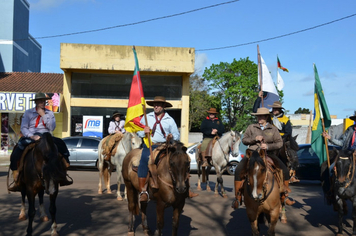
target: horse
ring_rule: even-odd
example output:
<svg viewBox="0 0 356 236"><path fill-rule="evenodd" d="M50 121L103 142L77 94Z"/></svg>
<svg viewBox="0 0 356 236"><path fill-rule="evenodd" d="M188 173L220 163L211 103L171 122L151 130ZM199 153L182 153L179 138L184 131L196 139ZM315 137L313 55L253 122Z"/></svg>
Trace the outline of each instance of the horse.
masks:
<svg viewBox="0 0 356 236"><path fill-rule="evenodd" d="M217 181L215 185L215 196L218 196L219 192L218 191L218 186L220 183L222 196L227 199L227 196L224 189L222 175L226 168L229 162L229 151L231 150L232 154L235 158L239 153L239 146L241 141L241 137L239 133L234 131L231 131L224 134L221 138L217 140L213 147L212 152L212 163L209 163L208 167L205 170L205 167L202 167L202 162L200 156L202 155L197 150L196 155L196 160L198 167L198 184L197 189L201 191L201 181L200 176L202 171L204 177L204 171L205 171L207 183L207 188L206 186L207 191L211 191L209 184L209 173L212 166L214 166L216 173L217 177Z"/></svg>
<svg viewBox="0 0 356 236"><path fill-rule="evenodd" d="M336 202L336 207L338 211L338 229L337 236L341 236L343 229L342 223L343 219L343 215L347 215L347 206L346 201L347 199L351 200L353 208L353 231L352 235L356 235L356 175L355 177L356 162L355 153L350 150L340 150L337 156L335 161L334 172L334 191Z"/></svg>
<svg viewBox="0 0 356 236"><path fill-rule="evenodd" d="M295 172L299 166L299 164L297 152L299 150L299 146L297 142L296 141L297 135L293 137L290 135L288 135L283 137L283 145L281 149L279 149L278 156L286 166L289 169L291 177L297 182L299 182L300 181L296 179Z"/></svg>
<svg viewBox="0 0 356 236"><path fill-rule="evenodd" d="M22 198L23 200L26 194L29 203L28 212L28 218L27 235L32 235L33 230L32 225L36 210L35 209L35 197L38 193L40 198L43 198L43 190L50 195L50 204L49 211L51 215L52 224L51 227L51 235L58 235L57 231L56 214L56 199L58 195L59 181L65 177L65 165L61 157L58 153L58 149L54 143L50 133L43 133L40 139L34 143L33 147L31 149L31 143L27 148L29 152L25 152L20 163L20 169L22 166L22 173L20 172L19 174Z"/></svg>
<svg viewBox="0 0 356 236"><path fill-rule="evenodd" d="M274 173L273 167L267 163L266 152L262 149L258 151L246 150L246 155L249 159L245 163L241 176L247 176L243 186L243 190L246 212L252 228L252 235L257 236L259 235L259 231L258 220L261 213L266 214L269 224L268 235L271 236L275 235L275 228L279 218L281 202L280 199L280 190ZM281 181L280 185L283 185Z"/></svg>
<svg viewBox="0 0 356 236"><path fill-rule="evenodd" d="M111 173L116 165L117 179L117 200L123 200L121 195L120 188L122 182L122 162L127 153L128 153L133 149L141 147L142 139L138 135L134 133L126 132L123 137L119 142L114 156L111 156L110 162L106 161L102 153L102 148L103 140L101 140L98 146L98 160L99 177L98 194L102 194L102 178L104 175L104 181L107 191L107 193L111 193L110 182ZM127 199L126 195L125 191L125 199Z"/></svg>
<svg viewBox="0 0 356 236"><path fill-rule="evenodd" d="M157 181L158 189L154 189L148 184L149 199L156 200L156 208L158 235L162 235L162 230L164 226L164 209L171 206L173 207L173 212L172 235L176 236L177 234L179 223L179 219L185 204L185 198L188 197L189 191L189 182L190 160L186 152L187 148L180 142L175 141L173 144L164 144L154 150L155 153L161 147L156 159L157 161L159 159L157 166ZM128 235L134 235L134 215L138 215L140 209L142 214L142 225L145 235L149 235L151 233L147 223L146 215L147 203L142 201L139 208L138 196L141 191L139 188L138 175L133 169L133 167L138 165L142 151L142 149L134 149L124 158L122 170L128 197L129 219L129 230Z"/></svg>

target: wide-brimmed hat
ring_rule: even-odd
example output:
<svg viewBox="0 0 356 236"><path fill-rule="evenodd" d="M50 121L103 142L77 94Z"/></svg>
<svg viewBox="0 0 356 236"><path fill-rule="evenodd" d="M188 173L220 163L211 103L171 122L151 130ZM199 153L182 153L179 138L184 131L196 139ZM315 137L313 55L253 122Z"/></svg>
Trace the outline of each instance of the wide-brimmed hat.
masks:
<svg viewBox="0 0 356 236"><path fill-rule="evenodd" d="M45 93L37 93L36 92L35 97L34 99L30 99L30 101L33 101L41 99L51 100L52 98L51 97L47 97Z"/></svg>
<svg viewBox="0 0 356 236"><path fill-rule="evenodd" d="M112 117L112 119L116 117L116 116L120 116L121 115L118 111L114 111Z"/></svg>
<svg viewBox="0 0 356 236"><path fill-rule="evenodd" d="M355 114L349 117L349 119L356 121L356 112Z"/></svg>
<svg viewBox="0 0 356 236"><path fill-rule="evenodd" d="M165 107L172 107L172 104L168 102L167 103L165 97L161 96L157 96L153 99L155 100L150 101L146 101L147 104L151 106L154 106L154 103L159 103L157 102L165 103Z"/></svg>
<svg viewBox="0 0 356 236"><path fill-rule="evenodd" d="M216 108L211 108L207 111L210 115L210 113L215 114L219 113L216 111Z"/></svg>
<svg viewBox="0 0 356 236"><path fill-rule="evenodd" d="M251 113L251 115L256 115L254 116L263 115L270 115L270 112L268 108L262 107L263 108L258 108L256 113Z"/></svg>
<svg viewBox="0 0 356 236"><path fill-rule="evenodd" d="M270 107L274 108L285 109L282 107L282 103L278 101L276 101L271 105L267 105Z"/></svg>

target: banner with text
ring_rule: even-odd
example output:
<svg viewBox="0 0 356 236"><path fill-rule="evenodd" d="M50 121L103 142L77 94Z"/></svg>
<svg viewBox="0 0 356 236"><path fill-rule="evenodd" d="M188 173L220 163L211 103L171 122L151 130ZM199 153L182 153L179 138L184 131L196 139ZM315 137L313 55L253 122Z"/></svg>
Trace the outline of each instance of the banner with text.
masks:
<svg viewBox="0 0 356 236"><path fill-rule="evenodd" d="M83 136L99 137L102 138L103 136L103 116L83 116Z"/></svg>

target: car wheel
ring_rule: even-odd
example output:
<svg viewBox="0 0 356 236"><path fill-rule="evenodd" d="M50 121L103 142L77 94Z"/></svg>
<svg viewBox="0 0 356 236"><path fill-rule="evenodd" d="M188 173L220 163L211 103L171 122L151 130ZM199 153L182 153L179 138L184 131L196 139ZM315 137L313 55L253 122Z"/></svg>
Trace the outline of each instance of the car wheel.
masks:
<svg viewBox="0 0 356 236"><path fill-rule="evenodd" d="M237 167L239 163L240 162L235 161L231 161L233 162L230 162L228 168L227 166L227 171L229 175L235 175L235 170Z"/></svg>

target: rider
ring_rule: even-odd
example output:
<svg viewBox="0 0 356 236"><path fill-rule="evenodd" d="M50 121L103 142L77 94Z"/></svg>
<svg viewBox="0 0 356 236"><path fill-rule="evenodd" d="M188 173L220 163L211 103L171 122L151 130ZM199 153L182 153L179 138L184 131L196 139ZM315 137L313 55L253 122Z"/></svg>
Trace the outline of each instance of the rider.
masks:
<svg viewBox="0 0 356 236"><path fill-rule="evenodd" d="M207 111L208 115L203 121L202 121L200 129L203 134L203 139L200 150L201 153L205 152L210 141L216 136L221 137L225 129L223 124L219 118L217 117L218 111L217 113L216 108L211 108ZM204 167L208 166L206 155L202 155L203 159L203 163L202 167Z"/></svg>
<svg viewBox="0 0 356 236"><path fill-rule="evenodd" d="M156 96L153 101L147 101L148 105L153 107L154 111L147 114L147 120L148 124L146 125L144 116L142 117L141 122L145 126L143 131L138 131L137 134L142 138L147 135L151 135L152 147L151 145L152 150L153 150L162 144L166 142L167 138L172 138L177 141L180 139L180 134L177 126L174 120L165 110L165 108L172 107L172 104L166 101L165 97L161 96ZM148 162L150 154L149 148L143 142L143 148L139 166L138 169L139 187L141 190L139 202L148 202L148 193L145 188L146 180L148 172ZM191 192L189 192L189 197L194 197L198 195Z"/></svg>
<svg viewBox="0 0 356 236"><path fill-rule="evenodd" d="M45 108L46 100L51 99L43 93L36 93L34 99L30 99L30 101L34 101L36 105L34 108L26 110L22 118L21 127L21 132L23 136L20 139L17 146L13 151L10 158L10 168L13 172L13 176L15 181L14 185L7 190L11 191L20 191L19 179L18 177L19 173L17 169L18 167L18 163L20 160L25 147L32 143L41 138L41 134L47 132L51 132L55 129L56 125L55 117L53 112ZM62 155L66 161L66 166L69 167L69 158L68 158L70 154L65 143L59 138L53 137L53 141L57 146L58 150ZM60 185L64 186L72 184L74 182L67 180L65 176L64 178L60 180Z"/></svg>
<svg viewBox="0 0 356 236"><path fill-rule="evenodd" d="M289 180L290 176L287 168L280 159L276 156L275 151L279 150L282 146L283 142L277 128L269 123L270 113L267 108L261 107L263 108L258 108L257 113L250 113L257 117L258 123L249 125L244 134L242 141L243 145L248 145L249 150L256 150L260 148L266 150L268 155L279 168L283 170L284 181L285 191L283 198L288 195L291 190L289 188ZM242 201L242 195L240 191L243 185L244 179L240 175L245 162L248 161L245 157L243 159L235 170L235 180L234 184L235 188L235 194L236 200L233 201L232 207L236 209L241 205ZM286 197L286 205L293 205L296 201L292 201Z"/></svg>
<svg viewBox="0 0 356 236"><path fill-rule="evenodd" d="M273 115L272 119L273 125L277 127L282 138L283 139L286 137L291 137L292 133L292 127L291 123L289 119L284 113L284 108L282 107L282 103L278 101L276 101L271 105L267 105L272 108L272 113ZM300 182L300 181L295 175L295 170L291 170L292 175L290 181L292 183L296 182Z"/></svg>
<svg viewBox="0 0 356 236"><path fill-rule="evenodd" d="M121 115L118 111L114 111L113 116L112 114L112 119L109 124L108 131L109 134L121 133L124 134L126 132L124 128L125 121L120 119L120 115Z"/></svg>

